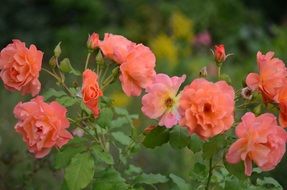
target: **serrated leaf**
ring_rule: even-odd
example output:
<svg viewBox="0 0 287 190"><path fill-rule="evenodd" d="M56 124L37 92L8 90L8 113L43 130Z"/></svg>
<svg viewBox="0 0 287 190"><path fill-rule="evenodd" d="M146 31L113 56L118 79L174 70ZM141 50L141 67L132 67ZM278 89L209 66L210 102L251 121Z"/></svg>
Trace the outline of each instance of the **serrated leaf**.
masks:
<svg viewBox="0 0 287 190"><path fill-rule="evenodd" d="M133 175L142 173L142 169L139 167L135 166L131 164L130 163L129 167L125 172L126 175Z"/></svg>
<svg viewBox="0 0 287 190"><path fill-rule="evenodd" d="M67 94L63 91L58 91L52 88L48 89L45 93L44 91L43 95L45 99L46 100L47 100L52 97L59 97L64 96Z"/></svg>
<svg viewBox="0 0 287 190"><path fill-rule="evenodd" d="M85 147L81 146L68 146L70 147L66 147L62 150L56 153L55 157L55 161L54 165L55 169L58 169L66 167L70 162L74 155L75 155L84 151L85 149Z"/></svg>
<svg viewBox="0 0 287 190"><path fill-rule="evenodd" d="M110 126L110 124L112 120L113 116L113 112L111 108L105 108L101 110L99 118L97 120L97 124L101 126L102 127Z"/></svg>
<svg viewBox="0 0 287 190"><path fill-rule="evenodd" d="M224 162L224 165L228 172L233 175L237 177L237 178L242 180L246 179L246 177L244 173L244 164L242 162L235 164L230 164L226 162Z"/></svg>
<svg viewBox="0 0 287 190"><path fill-rule="evenodd" d="M129 114L127 110L123 108L115 107L114 109L116 114L126 116L130 115Z"/></svg>
<svg viewBox="0 0 287 190"><path fill-rule="evenodd" d="M176 185L177 186L179 190L190 190L190 188L188 184L181 178L173 174L170 174L169 176Z"/></svg>
<svg viewBox="0 0 287 190"><path fill-rule="evenodd" d="M103 150L100 146L96 145L95 144L92 148L92 152L96 159L97 159L106 163L107 164L111 165L114 164L114 161L112 156L108 153Z"/></svg>
<svg viewBox="0 0 287 190"><path fill-rule="evenodd" d="M201 139L196 135L192 135L189 140L188 148L194 153L196 153L202 150L203 143Z"/></svg>
<svg viewBox="0 0 287 190"><path fill-rule="evenodd" d="M219 135L204 143L203 146L203 158L205 159L209 159L214 155L220 151L218 150L221 150L224 146L224 137L221 135Z"/></svg>
<svg viewBox="0 0 287 190"><path fill-rule="evenodd" d="M131 141L131 138L122 132L118 131L119 132L112 132L111 134L114 138L114 139L123 145L129 145Z"/></svg>
<svg viewBox="0 0 287 190"><path fill-rule="evenodd" d="M128 185L125 183L125 179L121 177L120 173L114 169L113 168L109 168L107 169L106 169L96 173L95 176L95 181L93 184L93 189L96 190L126 190L128 189Z"/></svg>
<svg viewBox="0 0 287 190"><path fill-rule="evenodd" d="M55 99L61 104L66 107L69 107L75 104L77 101L75 98L67 96L65 96Z"/></svg>
<svg viewBox="0 0 287 190"><path fill-rule="evenodd" d="M85 188L91 181L93 177L94 173L94 161L90 154L91 153L81 153L83 154L78 154L74 156L71 162L67 168L65 170L65 179L69 188L69 190L79 190Z"/></svg>
<svg viewBox="0 0 287 190"><path fill-rule="evenodd" d="M178 126L174 126L176 127L173 127L169 135L169 141L170 145L174 148L179 149L183 148L188 145L189 136L187 131L186 128L185 128Z"/></svg>
<svg viewBox="0 0 287 190"><path fill-rule="evenodd" d="M92 114L92 112L82 101L80 104L81 109L85 111L86 113L91 114Z"/></svg>
<svg viewBox="0 0 287 190"><path fill-rule="evenodd" d="M144 146L148 148L154 148L168 142L169 138L169 129L168 129L164 127L158 126L145 136L143 143Z"/></svg>
<svg viewBox="0 0 287 190"><path fill-rule="evenodd" d="M168 181L168 178L167 177L160 174L146 174L145 173L141 174L142 175L136 177L135 179L135 183L140 184L148 184L152 185L150 184L164 183Z"/></svg>
<svg viewBox="0 0 287 190"><path fill-rule="evenodd" d="M129 123L129 122L126 117L119 117L115 119L116 120L111 121L111 127L115 128L122 127L124 125Z"/></svg>

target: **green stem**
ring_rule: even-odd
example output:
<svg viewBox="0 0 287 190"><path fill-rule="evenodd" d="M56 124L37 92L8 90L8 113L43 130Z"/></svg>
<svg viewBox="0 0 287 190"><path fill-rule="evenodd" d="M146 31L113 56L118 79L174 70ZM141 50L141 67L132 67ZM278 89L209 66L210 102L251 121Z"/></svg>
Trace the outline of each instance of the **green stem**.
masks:
<svg viewBox="0 0 287 190"><path fill-rule="evenodd" d="M217 67L217 71L218 79L222 78L221 77L221 66L219 66Z"/></svg>
<svg viewBox="0 0 287 190"><path fill-rule="evenodd" d="M67 86L64 82L62 77L60 77L57 75L44 68L41 69L46 72L52 76L58 81L56 82L59 82L63 88L67 93L69 96L72 96L72 94Z"/></svg>
<svg viewBox="0 0 287 190"><path fill-rule="evenodd" d="M211 179L213 167L212 166L212 159L213 161L212 155L209 161L209 170L207 182L205 190L209 190L209 187Z"/></svg>
<svg viewBox="0 0 287 190"><path fill-rule="evenodd" d="M85 71L88 67L89 62L91 54L90 52L89 52L86 59L85 66Z"/></svg>
<svg viewBox="0 0 287 190"><path fill-rule="evenodd" d="M41 69L46 72L52 76L58 81L60 81L60 78L55 74L44 68Z"/></svg>

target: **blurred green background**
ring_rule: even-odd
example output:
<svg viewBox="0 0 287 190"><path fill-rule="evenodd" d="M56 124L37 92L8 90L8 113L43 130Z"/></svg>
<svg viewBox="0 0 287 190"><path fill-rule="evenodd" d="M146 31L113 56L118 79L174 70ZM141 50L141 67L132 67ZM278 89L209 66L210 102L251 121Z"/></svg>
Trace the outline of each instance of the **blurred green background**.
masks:
<svg viewBox="0 0 287 190"><path fill-rule="evenodd" d="M29 44L33 43L45 53L43 65L46 65L53 51L54 46L60 41L62 41L63 54L71 59L73 66L82 70L86 54L86 41L89 33L96 32L102 36L106 32L124 35L130 40L148 45L157 56L157 72L164 72L170 75L178 75L187 74L188 82L198 76L199 70L206 65L211 76L214 71L213 59L210 50L216 43L224 43L227 53L234 53L224 66L223 71L229 74L233 83L238 90L241 86L241 81L246 77L247 73L256 69L256 54L258 50L265 52L270 50L275 51L277 57L287 61L287 0L241 0L179 0L65 0L1 0L0 13L0 49L4 48L12 39L17 38ZM12 112L13 108L19 100L29 99L31 97L22 97L16 93L8 93L0 83L0 190L7 189L59 189L63 173L54 171L48 158L35 162L31 155L26 154L26 148L20 137L15 132L13 127L15 123ZM143 167L147 172L176 173L182 176L188 175L188 166L192 161L189 154L184 150L176 152L166 145L153 150L145 149L138 154L134 160L135 164ZM139 98L129 98L125 97L117 84L110 93L118 106L127 106L135 112L140 112ZM281 163L271 174L287 189L286 173L287 161L286 157ZM46 80L47 76L43 74L41 80L43 88L49 86L50 81ZM148 124L142 121L145 117L141 115L140 120L136 123L143 128ZM39 166L44 169L38 170Z"/></svg>

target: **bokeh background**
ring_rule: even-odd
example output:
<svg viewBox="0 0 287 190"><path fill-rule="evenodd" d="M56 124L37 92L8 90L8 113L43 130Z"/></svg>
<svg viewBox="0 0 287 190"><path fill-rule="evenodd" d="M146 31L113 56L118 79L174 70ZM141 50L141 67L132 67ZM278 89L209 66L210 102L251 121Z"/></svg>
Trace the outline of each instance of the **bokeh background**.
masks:
<svg viewBox="0 0 287 190"><path fill-rule="evenodd" d="M86 52L86 41L89 33L96 32L102 36L106 32L123 35L133 41L147 45L153 50L157 57L157 72L164 72L170 75L179 75L186 74L189 82L197 76L201 68L207 65L210 76L215 70L210 49L216 43L224 43L227 53L235 53L228 60L223 69L224 73L228 73L235 87L239 89L248 72L256 69L256 54L258 50L265 52L269 50L275 51L277 57L287 61L287 0L215 0L135 0L1 0L0 13L0 49L4 48L12 39L17 38L29 44L33 43L45 53L43 66L47 63L55 45L62 40L63 54L71 59L72 64L77 68L83 68ZM12 112L13 108L19 100L24 100L31 97L22 97L16 93L8 93L1 82L0 90L0 189L47 189L59 189L62 179L62 175L54 171L50 164L45 160L35 162L32 156L26 153L26 148L20 137L15 132L13 127L15 123ZM188 167L192 160L189 154L184 150L175 152L169 146L169 144L153 150L145 149L136 155L134 162L148 172L160 172L164 174L172 172L182 176L188 175ZM116 106L127 106L131 111L140 112L139 98L127 98L122 92L118 84L109 93L115 100ZM287 189L286 173L287 161L286 156L279 166L270 174L275 178ZM51 82L44 73L41 77L41 81L44 88L50 85ZM141 115L136 125L143 128L147 125L145 117Z"/></svg>

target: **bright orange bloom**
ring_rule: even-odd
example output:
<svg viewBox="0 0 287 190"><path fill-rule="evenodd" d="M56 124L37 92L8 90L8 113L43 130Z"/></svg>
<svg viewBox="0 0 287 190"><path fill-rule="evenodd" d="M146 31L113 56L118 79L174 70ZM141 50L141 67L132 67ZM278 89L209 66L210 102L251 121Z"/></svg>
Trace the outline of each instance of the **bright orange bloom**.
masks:
<svg viewBox="0 0 287 190"><path fill-rule="evenodd" d="M99 46L105 57L107 57L111 59L116 62L116 63L121 64L125 61L126 61L127 57L130 52L136 45L135 43L120 35L114 35L109 33L105 33L104 40L99 42Z"/></svg>
<svg viewBox="0 0 287 190"><path fill-rule="evenodd" d="M99 97L104 95L103 94L102 91L99 86L98 82L98 78L97 74L90 70L91 69L86 69L83 73L83 78L82 91L83 101L88 108L92 111L95 117L98 117L99 113L98 103L99 101Z"/></svg>
<svg viewBox="0 0 287 190"><path fill-rule="evenodd" d="M195 79L191 84L185 87L181 93L180 102L180 106L179 110L181 115L180 125L187 127L190 133L195 133L203 139L207 139L214 136L224 132L229 129L232 125L234 121L234 96L235 94L233 88L224 81L220 81L215 83L210 82L204 79Z"/></svg>
<svg viewBox="0 0 287 190"><path fill-rule="evenodd" d="M32 96L38 95L41 88L41 84L39 80L39 73L41 69L43 54L43 52L39 51L33 44L28 48L26 48L25 44L19 40L13 40L13 42L8 45L1 51L0 56L0 77L3 81L5 88L12 91L20 91L22 95L28 94L32 94Z"/></svg>
<svg viewBox="0 0 287 190"><path fill-rule="evenodd" d="M151 50L147 47L141 44L138 44L131 50L126 59L120 66L121 75L119 76L122 86L122 88L126 95L131 96L138 96L142 93L142 88L145 88L149 86L152 82L156 74L155 69L155 63L156 59L155 56Z"/></svg>

